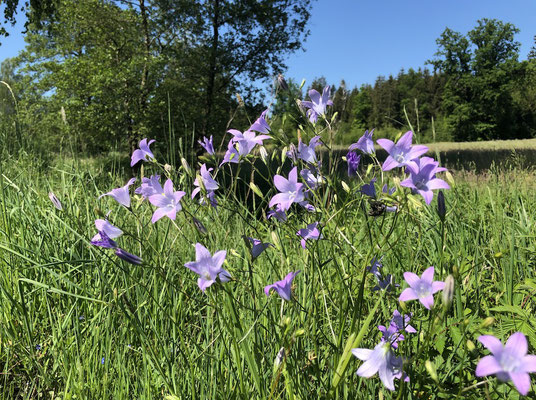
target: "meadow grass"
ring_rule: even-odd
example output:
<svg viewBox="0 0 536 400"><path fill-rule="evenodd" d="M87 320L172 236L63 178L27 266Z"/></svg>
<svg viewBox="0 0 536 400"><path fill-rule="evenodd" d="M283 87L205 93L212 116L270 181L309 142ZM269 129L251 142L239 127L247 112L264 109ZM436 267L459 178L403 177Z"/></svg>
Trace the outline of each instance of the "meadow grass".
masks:
<svg viewBox="0 0 536 400"><path fill-rule="evenodd" d="M518 398L514 387L474 376L477 361L485 352L475 339L482 333L492 333L503 339L516 330L526 334L532 349L536 348L535 302L536 274L534 171L520 168L496 169L482 175L468 172L455 174L455 185L446 193L447 215L443 227L436 211L436 200L428 208L415 200L411 211L372 217L366 213L366 203L343 190L326 195L325 205L345 201L346 206L323 217L323 239L302 250L295 232L311 220L305 213L297 213L287 224L267 223L259 216L267 200L253 194L248 207L235 208L232 196L222 200L217 211L190 201L187 213L179 213L175 222L166 219L150 225L150 209L133 199L135 218L110 198L96 199L111 188L122 186L131 172L118 167L112 172L101 163L61 160L45 170L35 158L23 155L0 160L0 350L0 393L3 399L84 399L355 398ZM376 326L390 319L399 292L372 292L375 281L366 270L373 256L383 256L384 269L403 285L403 271L420 272L433 264L439 279L452 272L457 281L452 309L425 314L415 301L401 306L414 313L412 323L420 333L408 334L398 349L408 360L409 383L401 383L398 392L387 391L377 379L362 379L354 373L361 363L348 352L353 347L373 348L380 336ZM196 285L197 276L183 264L194 259L194 242L201 242L212 252L227 249L226 268L234 278L230 283L214 285L203 294ZM110 220L123 229L122 246L145 259L143 266L129 265L90 244L96 218L111 210ZM267 298L261 288L295 270L303 271L294 281L294 302L284 302L274 294ZM253 262L242 235L257 237L274 245ZM46 194L52 190L63 204L63 211L55 209ZM180 185L191 186L193 178L182 168ZM205 226L207 234L196 228L193 216Z"/></svg>

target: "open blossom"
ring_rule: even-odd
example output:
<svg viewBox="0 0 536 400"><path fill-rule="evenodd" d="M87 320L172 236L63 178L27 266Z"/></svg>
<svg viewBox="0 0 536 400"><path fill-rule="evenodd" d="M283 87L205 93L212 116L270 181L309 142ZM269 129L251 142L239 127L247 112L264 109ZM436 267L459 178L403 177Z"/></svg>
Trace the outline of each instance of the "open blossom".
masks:
<svg viewBox="0 0 536 400"><path fill-rule="evenodd" d="M289 302L291 298L291 288L292 282L296 275L302 271L298 270L298 271L287 274L285 278L270 285L265 286L264 289L266 296L269 296L270 290L274 290L278 293L280 297Z"/></svg>
<svg viewBox="0 0 536 400"><path fill-rule="evenodd" d="M131 157L131 162L130 167L134 166L137 162L141 161L154 160L154 156L149 147L156 140L151 140L147 143L147 137L139 142L139 148L134 151Z"/></svg>
<svg viewBox="0 0 536 400"><path fill-rule="evenodd" d="M210 139L207 139L204 135L203 140L204 141L198 140L198 142L205 150L208 154L212 155L215 153L213 145L213 137L211 134Z"/></svg>
<svg viewBox="0 0 536 400"><path fill-rule="evenodd" d="M361 190L360 188L361 193L373 198L376 198L376 191L375 186L376 178L372 178L369 184L365 184L361 186Z"/></svg>
<svg viewBox="0 0 536 400"><path fill-rule="evenodd" d="M326 111L326 107L333 105L333 101L329 99L330 95L330 86L326 85L321 96L318 91L314 89L309 90L309 96L312 101L302 101L301 104L306 108L308 108L307 115L309 119L312 123L316 123L319 116L324 115Z"/></svg>
<svg viewBox="0 0 536 400"><path fill-rule="evenodd" d="M482 335L478 339L492 354L482 358L477 365L475 374L478 377L486 376L494 374L500 381L505 382L511 380L520 394L527 395L530 389L530 378L529 373L536 373L536 355L527 355L528 346L526 338L524 334L520 332L516 332L508 339L504 347L500 340L493 336L489 335Z"/></svg>
<svg viewBox="0 0 536 400"><path fill-rule="evenodd" d="M107 193L100 196L99 195L99 199L105 196L109 196L113 198L120 204L129 209L131 202L129 191L130 186L136 182L136 178L131 178L125 186L118 188L114 189Z"/></svg>
<svg viewBox="0 0 536 400"><path fill-rule="evenodd" d="M164 192L161 194L156 194L149 197L149 202L159 208L154 213L151 222L154 223L163 217L166 216L172 220L176 219L176 213L182 209L180 202L181 199L186 193L182 191L174 191L172 182L169 178L164 185Z"/></svg>
<svg viewBox="0 0 536 400"><path fill-rule="evenodd" d="M200 192L202 187L206 190L207 196L210 202L214 206L218 205L215 199L215 192L219 187L218 183L214 180L211 174L212 168L207 169L206 164L202 164L200 171L200 176L199 174L193 184L197 187L193 191L191 195L192 199ZM204 199L200 200L203 204Z"/></svg>
<svg viewBox="0 0 536 400"><path fill-rule="evenodd" d="M400 311L396 310L393 312L393 316L390 324L395 325L398 330L400 331L404 330L409 333L415 333L417 332L413 326L409 325L409 322L411 318L411 314L400 315Z"/></svg>
<svg viewBox="0 0 536 400"><path fill-rule="evenodd" d="M349 150L352 151L357 149L361 151L366 154L371 154L375 153L374 143L373 142L372 138L374 130L373 128L370 132L367 129L364 134L358 141L358 142L350 145Z"/></svg>
<svg viewBox="0 0 536 400"><path fill-rule="evenodd" d="M301 159L307 163L312 164L317 164L317 159L315 151L315 148L321 144L321 140L320 136L315 136L310 140L309 145L305 145L300 138L298 142L298 146L296 154L297 158Z"/></svg>
<svg viewBox="0 0 536 400"><path fill-rule="evenodd" d="M432 190L441 189L450 189L450 186L443 180L435 177L435 173L446 170L447 169L438 167L438 163L430 157L423 157L413 166L408 168L410 173L410 177L400 183L401 186L408 187L419 193L424 198L426 203L430 204L433 198L433 194Z"/></svg>
<svg viewBox="0 0 536 400"><path fill-rule="evenodd" d="M155 194L160 194L164 191L160 183L160 175L153 175L149 178L145 177L142 178L142 182L141 186L136 189L135 192L137 194L141 194L144 198L148 198Z"/></svg>
<svg viewBox="0 0 536 400"><path fill-rule="evenodd" d="M224 163L239 163L239 154L234 145L234 142L232 138L228 143L228 147L226 153L224 154L224 158L220 164L220 168Z"/></svg>
<svg viewBox="0 0 536 400"><path fill-rule="evenodd" d="M113 225L107 220L98 219L94 222L98 232L105 232L107 236L111 239L117 238L123 234L123 231ZM90 241L100 241L101 239L100 233L97 233Z"/></svg>
<svg viewBox="0 0 536 400"><path fill-rule="evenodd" d="M304 169L300 171L300 175L307 185L309 189L314 190L321 184L324 183L324 179L319 175L315 175L310 169Z"/></svg>
<svg viewBox="0 0 536 400"><path fill-rule="evenodd" d="M262 134L257 136L256 137L255 132L251 131L240 132L240 131L233 129L227 131L235 137L231 140L237 144L239 156L244 156L249 154L256 145L263 145L263 141L271 138L271 136Z"/></svg>
<svg viewBox="0 0 536 400"><path fill-rule="evenodd" d="M51 201L55 207L57 209L61 211L62 209L62 205L60 201L55 195L53 192L49 192L48 196Z"/></svg>
<svg viewBox="0 0 536 400"><path fill-rule="evenodd" d="M397 357L394 353L390 343L382 340L377 344L373 350L369 349L357 348L352 349L352 354L364 362L357 371L357 375L368 378L378 373L381 381L386 388L393 391L395 390L394 383L394 378L401 379L402 377L402 369L403 361L401 357Z"/></svg>
<svg viewBox="0 0 536 400"><path fill-rule="evenodd" d="M270 132L270 127L265 118L268 111L268 109L266 109L266 110L262 112L259 118L253 123L249 129L249 131L255 131L262 134L266 134Z"/></svg>
<svg viewBox="0 0 536 400"><path fill-rule="evenodd" d="M264 250L271 246L274 246L270 243L263 243L261 240L249 237L246 238L250 242L251 246L250 251L253 259L257 258Z"/></svg>
<svg viewBox="0 0 536 400"><path fill-rule="evenodd" d="M418 299L422 303L425 308L430 309L433 305L433 295L444 288L444 282L438 281L433 281L434 271L434 267L428 267L423 273L421 278L417 275L411 272L406 272L403 274L406 281L410 287L405 289L401 294L398 301L406 301Z"/></svg>
<svg viewBox="0 0 536 400"><path fill-rule="evenodd" d="M201 244L197 243L195 246L196 252L196 261L188 262L184 265L194 272L199 275L198 282L198 286L203 292L214 283L215 283L217 278L222 282L228 282L231 278L230 274L225 270L222 267L226 257L226 251L222 250L217 252L212 256L208 250Z"/></svg>
<svg viewBox="0 0 536 400"><path fill-rule="evenodd" d="M304 186L302 183L298 183L297 179L297 169L295 166L290 172L287 179L279 175L275 175L274 180L275 187L281 192L273 196L268 207L272 207L277 204L280 205L279 211L287 211L293 203L299 203L305 200L304 190Z"/></svg>
<svg viewBox="0 0 536 400"><path fill-rule="evenodd" d="M318 222L313 222L315 223L310 224L305 228L300 229L297 233L298 236L302 238L300 242L302 247L305 249L306 247L306 241L309 240L317 240L322 239L322 235L319 229L318 228Z"/></svg>
<svg viewBox="0 0 536 400"><path fill-rule="evenodd" d="M388 328L382 325L378 325L378 329L382 332L382 336L381 341L385 343L389 343L394 349L398 348L398 342L404 340L404 336L397 327L397 326L393 324L389 324Z"/></svg>
<svg viewBox="0 0 536 400"><path fill-rule="evenodd" d="M382 170L387 171L397 167L406 166L412 168L416 168L417 166L414 160L428 151L428 147L421 145L412 146L412 139L413 133L412 131L408 131L400 138L396 144L390 140L386 139L378 139L377 143L386 150L389 155L382 165Z"/></svg>

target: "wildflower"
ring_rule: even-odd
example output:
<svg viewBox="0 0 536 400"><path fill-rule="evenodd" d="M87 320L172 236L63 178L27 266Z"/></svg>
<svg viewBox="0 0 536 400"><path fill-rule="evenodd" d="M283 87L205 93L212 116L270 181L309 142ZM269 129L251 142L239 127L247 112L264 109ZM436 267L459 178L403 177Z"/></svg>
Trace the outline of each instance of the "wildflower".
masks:
<svg viewBox="0 0 536 400"><path fill-rule="evenodd" d="M198 219L192 216L192 218L194 225L200 234L206 235L208 232L206 228L202 222Z"/></svg>
<svg viewBox="0 0 536 400"><path fill-rule="evenodd" d="M35 346L37 351L41 351L42 348L41 345L38 344Z"/></svg>
<svg viewBox="0 0 536 400"><path fill-rule="evenodd" d="M273 245L269 243L263 243L261 240L249 237L245 238L250 242L251 245L250 252L253 259L257 258L264 250Z"/></svg>
<svg viewBox="0 0 536 400"><path fill-rule="evenodd" d="M274 217L277 221L281 222L285 222L287 220L287 216L285 212L281 209L281 205L279 204L278 203L275 210L271 210L267 213L267 217L268 219Z"/></svg>
<svg viewBox="0 0 536 400"><path fill-rule="evenodd" d="M366 130L363 136L359 139L357 143L350 145L349 149L350 151L358 149L359 150L366 154L371 154L375 153L374 143L373 142L372 138L374 130L373 128L370 132Z"/></svg>
<svg viewBox="0 0 536 400"><path fill-rule="evenodd" d="M438 281L433 281L434 267L428 267L423 273L421 279L415 274L411 272L404 272L404 278L410 287L405 289L399 297L399 301L406 301L418 299L422 303L425 308L430 309L433 305L433 294L443 289L445 284L444 282Z"/></svg>
<svg viewBox="0 0 536 400"><path fill-rule="evenodd" d="M94 246L106 248L110 248L114 249L118 247L117 243L108 236L105 231L99 231L98 235L97 235L89 242Z"/></svg>
<svg viewBox="0 0 536 400"><path fill-rule="evenodd" d="M376 276L378 282L377 285L372 288L372 291L384 290L388 290L389 291L394 287L400 287L400 285L395 283L394 284L394 279L392 275L391 274L387 274L383 280L381 276Z"/></svg>
<svg viewBox="0 0 536 400"><path fill-rule="evenodd" d="M346 156L348 172L348 176L356 176L357 174L357 170L360 162L361 156L356 154L354 151L349 151Z"/></svg>
<svg viewBox="0 0 536 400"><path fill-rule="evenodd" d="M360 190L362 194L364 194L372 198L376 198L376 190L374 184L376 182L376 178L372 178L369 184L366 184L362 185Z"/></svg>
<svg viewBox="0 0 536 400"><path fill-rule="evenodd" d="M215 153L213 145L213 137L211 134L210 139L207 139L204 135L203 140L204 141L198 140L198 142L204 149L205 149L208 154L212 155Z"/></svg>
<svg viewBox="0 0 536 400"><path fill-rule="evenodd" d="M228 147L226 153L225 152L224 158L220 164L220 168L224 163L238 163L239 161L239 154L234 145L234 142L232 138L228 143Z"/></svg>
<svg viewBox="0 0 536 400"><path fill-rule="evenodd" d="M249 154L253 149L257 145L263 145L263 140L271 139L271 136L267 135L260 135L256 136L254 131L246 131L243 133L234 129L227 131L233 135L234 135L233 142L237 144L238 156L245 156Z"/></svg>
<svg viewBox="0 0 536 400"><path fill-rule="evenodd" d="M321 144L321 140L320 136L315 136L310 140L309 145L305 145L300 138L298 142L298 146L296 154L297 157L310 164L317 164L317 159L315 151L315 148Z"/></svg>
<svg viewBox="0 0 536 400"><path fill-rule="evenodd" d="M439 189L450 189L450 186L444 181L435 177L435 173L438 169L436 164L432 162L424 164L423 163L417 164L413 167L409 168L410 174L410 178L400 182L400 186L408 187L414 190L422 196L425 200L426 204L430 204L433 198L433 194L432 190Z"/></svg>
<svg viewBox="0 0 536 400"><path fill-rule="evenodd" d="M141 186L134 190L136 194L141 194L144 198L148 198L153 195L163 193L163 189L160 183L160 175L153 175L149 178L143 177Z"/></svg>
<svg viewBox="0 0 536 400"><path fill-rule="evenodd" d="M95 225L98 231L101 232L105 232L107 236L111 239L117 238L123 234L123 231L113 225L107 220L97 219L95 221ZM96 241L102 240L99 232L91 240Z"/></svg>
<svg viewBox="0 0 536 400"><path fill-rule="evenodd" d="M520 394L526 395L530 388L530 380L529 373L536 373L536 355L527 355L528 346L526 338L524 334L520 332L516 332L510 336L504 347L499 339L490 335L482 335L478 339L492 354L482 358L477 365L475 375L479 377L495 374L500 381L505 382L512 380L516 388Z"/></svg>
<svg viewBox="0 0 536 400"><path fill-rule="evenodd" d="M270 127L267 122L266 123L265 117L268 111L268 109L266 109L266 110L262 112L259 118L253 123L249 129L249 131L255 131L262 134L266 134L270 132ZM267 139L270 138L269 136Z"/></svg>
<svg viewBox="0 0 536 400"><path fill-rule="evenodd" d="M126 207L126 208L130 208L131 201L129 192L129 188L136 180L136 178L131 178L125 186L111 190L111 191L105 194L99 195L99 199L105 196L110 196L116 200L120 204Z"/></svg>
<svg viewBox="0 0 536 400"><path fill-rule="evenodd" d="M131 263L132 264L139 265L143 262L141 258L126 251L118 247L118 248L115 249L115 255L127 262Z"/></svg>
<svg viewBox="0 0 536 400"><path fill-rule="evenodd" d="M186 193L182 191L174 191L172 182L169 178L164 185L164 190L163 194L156 194L149 197L149 201L158 208L154 213L151 222L154 223L164 216L166 216L174 221L176 217L176 213L182 209L180 202L181 199Z"/></svg>
<svg viewBox="0 0 536 400"><path fill-rule="evenodd" d="M367 267L367 271L371 272L375 277L379 279L381 278L381 274L380 269L384 267L383 266L381 262L383 256L378 259L379 258L375 257L372 258L370 266Z"/></svg>
<svg viewBox="0 0 536 400"><path fill-rule="evenodd" d="M214 191L218 189L219 187L218 183L215 181L210 173L213 169L211 168L207 169L205 164L202 164L200 171L200 176L198 176L194 182L196 189L194 189L191 195L192 199L200 192L202 187L206 190L208 198L213 206L216 206L215 195Z"/></svg>
<svg viewBox="0 0 536 400"><path fill-rule="evenodd" d="M412 146L412 139L413 133L412 131L408 131L400 138L396 144L390 140L386 139L378 139L377 143L386 150L389 155L381 167L385 172L396 167L407 166L411 168L416 168L417 166L414 160L428 151L428 147L421 145Z"/></svg>
<svg viewBox="0 0 536 400"><path fill-rule="evenodd" d="M393 187L389 189L387 184L384 184L382 188L382 192L385 194L391 195L396 191L396 187Z"/></svg>
<svg viewBox="0 0 536 400"><path fill-rule="evenodd" d="M396 328L400 331L404 330L409 333L416 333L416 331L414 327L408 324L411 318L411 314L410 314L401 315L399 311L397 309L393 312L393 316L390 324L396 326Z"/></svg>
<svg viewBox="0 0 536 400"><path fill-rule="evenodd" d="M279 295L283 299L290 302L291 296L291 286L292 282L296 275L302 272L299 270L295 272L289 272L284 279L273 283L273 284L265 286L264 289L266 296L269 296L271 289L274 289Z"/></svg>
<svg viewBox="0 0 536 400"><path fill-rule="evenodd" d="M320 175L316 176L314 174L311 170L307 169L304 169L300 171L300 176L302 177L309 189L314 190L322 183L324 182L323 178Z"/></svg>
<svg viewBox="0 0 536 400"><path fill-rule="evenodd" d="M119 248L117 243L107 235L105 231L99 231L99 240L92 240L90 243L95 246L106 248L115 249L115 254L120 258L132 264L138 265L142 263L142 259L139 257L127 252L123 249Z"/></svg>
<svg viewBox="0 0 536 400"><path fill-rule="evenodd" d="M208 250L201 244L197 243L195 246L196 252L196 261L188 262L183 265L199 275L198 281L198 286L203 292L214 283L218 277L221 282L226 282L231 279L230 274L225 270L222 267L226 257L226 250L218 251L212 256Z"/></svg>
<svg viewBox="0 0 536 400"><path fill-rule="evenodd" d="M398 348L398 341L404 340L404 337L396 325L390 323L389 328L379 324L378 328L382 333L381 341L385 343L389 343L394 349Z"/></svg>
<svg viewBox="0 0 536 400"><path fill-rule="evenodd" d="M139 148L134 151L131 157L131 162L130 167L134 166L137 162L142 161L146 161L150 160L151 161L155 159L154 156L149 147L156 140L151 140L147 143L147 137L139 142Z"/></svg>
<svg viewBox="0 0 536 400"><path fill-rule="evenodd" d="M282 74L278 74L277 81L278 84L280 89L284 91L286 91L289 89L288 86L288 85Z"/></svg>
<svg viewBox="0 0 536 400"><path fill-rule="evenodd" d="M373 350L360 348L352 349L352 354L364 362L357 371L357 375L367 378L371 377L377 373L379 374L380 379L385 387L390 390L395 390L394 385L394 378L401 379L402 375L402 366L403 362L401 357L396 357L392 350L391 345L387 342L382 341L377 344Z"/></svg>
<svg viewBox="0 0 536 400"><path fill-rule="evenodd" d="M312 101L302 101L301 104L306 108L308 108L307 115L309 119L312 123L316 123L319 116L321 115L325 115L326 107L333 105L333 101L329 99L330 95L330 86L326 85L321 96L318 91L314 89L309 90L309 96Z"/></svg>
<svg viewBox="0 0 536 400"><path fill-rule="evenodd" d="M104 364L105 362L105 357L102 357L101 362L101 364Z"/></svg>
<svg viewBox="0 0 536 400"><path fill-rule="evenodd" d="M302 247L305 249L306 247L306 240L317 240L322 239L322 235L318 228L318 222L313 222L315 223L310 224L305 228L300 229L296 234L302 238L300 242Z"/></svg>
<svg viewBox="0 0 536 400"><path fill-rule="evenodd" d="M439 191L438 194L437 211L438 215L443 222L444 222L446 214L446 209L444 193L443 191Z"/></svg>
<svg viewBox="0 0 536 400"><path fill-rule="evenodd" d="M304 186L302 183L298 183L297 178L297 169L295 166L290 172L288 176L288 180L278 174L274 178L274 183L276 187L280 192L270 199L269 207L272 207L277 204L280 205L279 210L284 211L288 210L292 204L301 202L305 200L304 191Z"/></svg>
<svg viewBox="0 0 536 400"><path fill-rule="evenodd" d="M62 205L60 201L55 195L53 192L49 192L48 195L49 198L55 207L56 208L61 211L62 209Z"/></svg>

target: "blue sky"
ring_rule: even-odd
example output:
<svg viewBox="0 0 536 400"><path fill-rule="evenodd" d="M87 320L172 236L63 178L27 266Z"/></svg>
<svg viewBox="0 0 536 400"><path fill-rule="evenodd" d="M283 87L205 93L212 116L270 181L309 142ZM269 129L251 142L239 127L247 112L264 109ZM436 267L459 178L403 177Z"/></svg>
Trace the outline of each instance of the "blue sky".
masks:
<svg viewBox="0 0 536 400"><path fill-rule="evenodd" d="M304 45L306 51L293 54L287 59L289 68L285 76L291 77L299 82L304 78L310 83L314 77L325 76L329 83L338 85L341 79L345 79L348 87L358 86L364 83L373 83L378 75L396 75L400 69L423 67L426 60L432 58L437 48L435 41L446 27L464 33L472 29L479 18L495 18L512 23L521 30L516 38L521 44L521 59L525 59L533 43L533 38L536 33L536 0L437 0L382 0L378 1L364 0L318 0L313 3L312 17L309 26L311 33ZM9 29L11 36L1 40L0 60L16 55L25 45L21 33L23 22Z"/></svg>

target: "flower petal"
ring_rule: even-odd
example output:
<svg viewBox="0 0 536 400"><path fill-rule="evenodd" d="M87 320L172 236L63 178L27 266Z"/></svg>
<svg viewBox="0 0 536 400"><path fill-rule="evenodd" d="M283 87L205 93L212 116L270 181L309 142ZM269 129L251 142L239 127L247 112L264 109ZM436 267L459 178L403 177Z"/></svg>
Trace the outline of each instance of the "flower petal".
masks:
<svg viewBox="0 0 536 400"><path fill-rule="evenodd" d="M529 373L519 372L510 372L509 374L515 386L519 393L526 396L530 388L530 378L528 374Z"/></svg>
<svg viewBox="0 0 536 400"><path fill-rule="evenodd" d="M478 339L483 345L495 355L496 355L500 354L503 350L503 346L500 340L494 336L490 335L483 335L478 338Z"/></svg>
<svg viewBox="0 0 536 400"><path fill-rule="evenodd" d="M359 348L355 348L351 350L352 354L361 360L366 361L371 355L373 351L374 350L369 349Z"/></svg>
<svg viewBox="0 0 536 400"><path fill-rule="evenodd" d="M423 280L430 284L432 284L435 270L433 266L432 266L428 268L422 273L421 278Z"/></svg>
<svg viewBox="0 0 536 400"><path fill-rule="evenodd" d="M406 288L401 294L399 297L399 301L404 301L414 300L418 298L417 293L411 288Z"/></svg>
<svg viewBox="0 0 536 400"><path fill-rule="evenodd" d="M491 355L489 355L482 358L477 365L476 369L475 374L478 377L486 376L497 373L497 372L502 371L502 368L495 357Z"/></svg>
<svg viewBox="0 0 536 400"><path fill-rule="evenodd" d="M430 295L424 297L420 297L419 300L423 306L429 310L433 307L433 301L434 303L433 297L434 296L430 294Z"/></svg>
<svg viewBox="0 0 536 400"><path fill-rule="evenodd" d="M528 355L524 357L523 356L522 364L522 368L525 372L532 373L536 373L536 355Z"/></svg>
<svg viewBox="0 0 536 400"><path fill-rule="evenodd" d="M404 278L409 285L410 287L414 287L418 284L420 280L419 276L414 273L410 272L404 272L403 277L404 275Z"/></svg>
<svg viewBox="0 0 536 400"><path fill-rule="evenodd" d="M522 357L526 355L528 350L527 340L524 334L520 332L516 332L510 336L505 345L505 349L514 354L518 357Z"/></svg>

